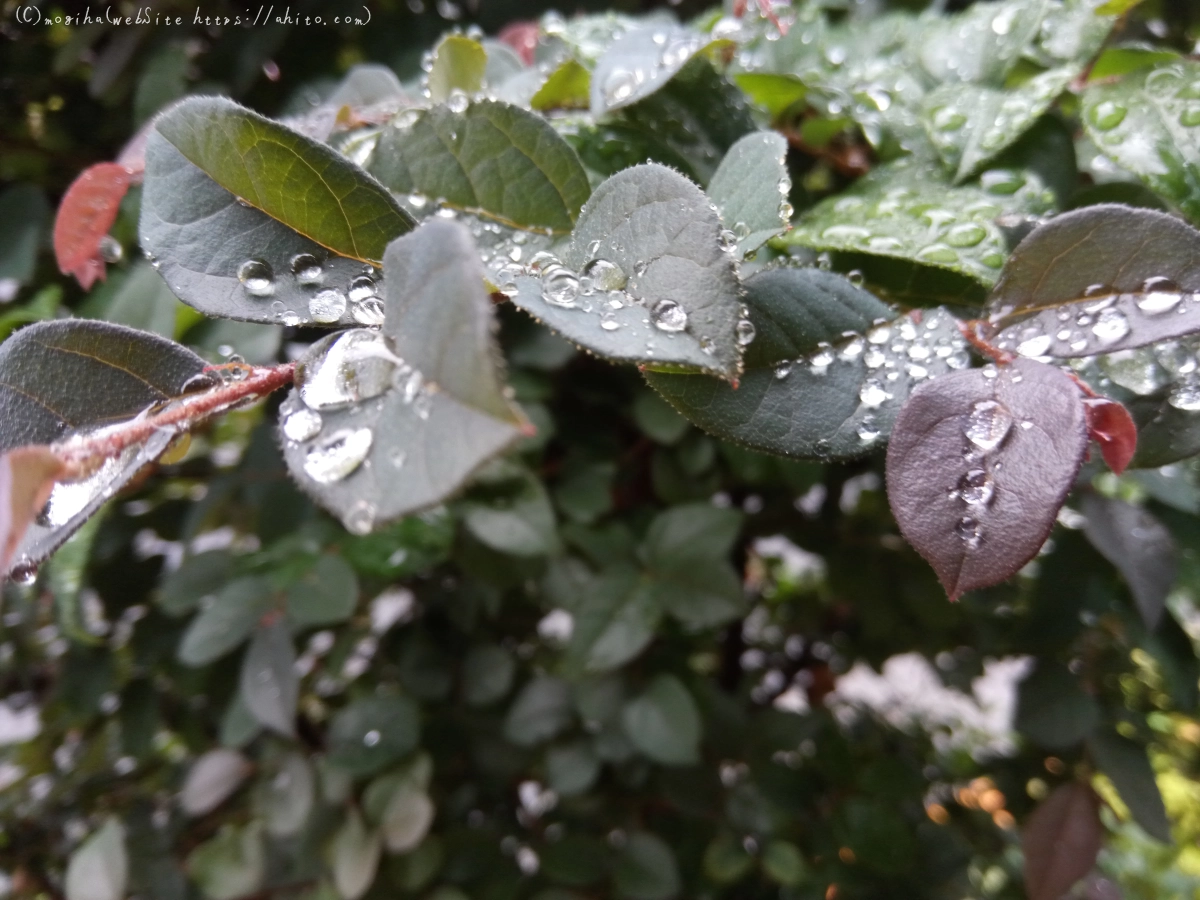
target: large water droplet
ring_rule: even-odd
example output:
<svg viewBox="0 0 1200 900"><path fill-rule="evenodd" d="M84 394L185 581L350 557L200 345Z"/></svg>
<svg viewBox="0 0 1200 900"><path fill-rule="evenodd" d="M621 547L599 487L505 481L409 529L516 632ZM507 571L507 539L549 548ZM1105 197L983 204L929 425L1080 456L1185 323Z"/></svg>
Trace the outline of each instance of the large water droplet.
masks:
<svg viewBox="0 0 1200 900"><path fill-rule="evenodd" d="M309 313L315 322L329 324L339 321L346 309L347 303L347 297L342 291L335 289L326 289L313 296L309 302Z"/></svg>
<svg viewBox="0 0 1200 900"><path fill-rule="evenodd" d="M623 289L627 282L627 276L619 266L608 260L601 258L591 260L583 269L583 275L591 280L592 285L599 291L618 291Z"/></svg>
<svg viewBox="0 0 1200 900"><path fill-rule="evenodd" d="M1091 329L1094 335L1105 343L1112 343L1127 335L1131 331L1127 318L1120 310L1113 308L1108 308L1101 311Z"/></svg>
<svg viewBox="0 0 1200 900"><path fill-rule="evenodd" d="M651 317L656 328L666 332L682 332L688 325L688 314L677 302L670 300L662 300L651 310Z"/></svg>
<svg viewBox="0 0 1200 900"><path fill-rule="evenodd" d="M381 740L381 733L377 730L370 730L363 735L363 744L368 747L373 747L379 744Z"/></svg>
<svg viewBox="0 0 1200 900"><path fill-rule="evenodd" d="M1049 334L1037 334L1022 341L1017 345L1016 350L1019 355L1030 357L1037 357L1044 356L1051 346L1052 338Z"/></svg>
<svg viewBox="0 0 1200 900"><path fill-rule="evenodd" d="M945 240L950 246L964 248L978 245L987 235L986 229L979 225L972 223L963 223L953 227L946 233Z"/></svg>
<svg viewBox="0 0 1200 900"><path fill-rule="evenodd" d="M881 432L874 416L867 414L860 422L856 428L856 434L861 442L868 444L876 440L879 436Z"/></svg>
<svg viewBox="0 0 1200 900"><path fill-rule="evenodd" d="M1184 411L1195 411L1200 410L1200 377L1191 375L1174 387L1168 396L1168 402L1171 406Z"/></svg>
<svg viewBox="0 0 1200 900"><path fill-rule="evenodd" d="M119 263L124 255L124 250L120 242L110 235L105 235L99 241L97 247L98 254L105 263L114 264Z"/></svg>
<svg viewBox="0 0 1200 900"><path fill-rule="evenodd" d="M542 271L542 300L557 306L569 308L574 306L579 293L579 279L573 272L561 265L554 263L546 266Z"/></svg>
<svg viewBox="0 0 1200 900"><path fill-rule="evenodd" d="M987 453L999 446L1010 432L1013 424L1013 417L1006 405L994 400L983 400L975 403L963 426L964 434L973 446Z"/></svg>
<svg viewBox="0 0 1200 900"><path fill-rule="evenodd" d="M1146 280L1142 286L1144 295L1136 301L1137 308L1150 315L1155 315L1167 312L1175 308L1182 299L1182 293L1176 283L1166 277L1154 277Z"/></svg>
<svg viewBox="0 0 1200 900"><path fill-rule="evenodd" d="M290 262L291 270L298 283L305 285L317 285L322 280L323 272L321 264L315 256L305 253L294 255Z"/></svg>
<svg viewBox="0 0 1200 900"><path fill-rule="evenodd" d="M351 429L344 428L316 441L308 450L304 463L304 470L309 477L321 484L332 484L345 478L356 470L368 456L373 439L373 432L368 428Z"/></svg>
<svg viewBox="0 0 1200 900"><path fill-rule="evenodd" d="M391 383L394 369L404 364L390 352L382 335L376 332L358 329L326 337L313 346L297 364L295 378L302 400L312 409L329 409L347 405L377 396L387 390Z"/></svg>
<svg viewBox="0 0 1200 900"><path fill-rule="evenodd" d="M955 526L954 531L966 546L970 549L976 549L982 544L982 528L979 522L971 516L963 516Z"/></svg>
<svg viewBox="0 0 1200 900"><path fill-rule="evenodd" d="M893 398L892 394L886 390L880 382L872 378L864 381L859 393L859 398L862 405L869 409L876 409L888 400Z"/></svg>
<svg viewBox="0 0 1200 900"><path fill-rule="evenodd" d="M470 101L467 95L461 89L455 88L450 93L446 101L446 105L450 111L459 114L465 113L469 105Z"/></svg>
<svg viewBox="0 0 1200 900"><path fill-rule="evenodd" d="M992 502L995 492L995 487L993 479L985 470L976 468L968 471L960 480L958 486L958 496L971 507L986 507Z"/></svg>
<svg viewBox="0 0 1200 900"><path fill-rule="evenodd" d="M320 432L323 426L323 420L319 413L311 409L305 408L299 408L287 415L283 420L282 429L286 437L290 440L300 442L310 440Z"/></svg>
<svg viewBox="0 0 1200 900"><path fill-rule="evenodd" d="M718 243L723 252L732 253L738 248L738 237L732 230L724 229L718 234Z"/></svg>
<svg viewBox="0 0 1200 900"><path fill-rule="evenodd" d="M361 536L368 534L373 530L376 514L376 508L366 500L357 500L343 518L343 525L350 533Z"/></svg>
<svg viewBox="0 0 1200 900"><path fill-rule="evenodd" d="M351 310L352 316L357 323L367 326L381 326L385 319L385 308L383 302L377 297L371 297L353 306Z"/></svg>
<svg viewBox="0 0 1200 900"><path fill-rule="evenodd" d="M126 454L108 458L97 470L87 477L73 482L59 482L55 484L47 502L36 518L37 524L50 528L58 528L64 526L111 484L118 475L126 461Z"/></svg>
<svg viewBox="0 0 1200 900"><path fill-rule="evenodd" d="M618 67L609 74L604 83L603 90L606 102L610 105L624 101L632 95L637 85L637 77L634 72Z"/></svg>
<svg viewBox="0 0 1200 900"><path fill-rule="evenodd" d="M353 303L359 303L371 297L375 297L377 293L376 284L374 280L370 275L364 274L355 277L351 282L348 294L349 300Z"/></svg>
<svg viewBox="0 0 1200 900"><path fill-rule="evenodd" d="M1093 126L1102 131L1107 131L1119 126L1127 114L1126 106L1111 100L1105 100L1088 109L1088 117Z"/></svg>
<svg viewBox="0 0 1200 900"><path fill-rule="evenodd" d="M740 319L737 323L735 329L736 340L739 346L746 346L753 342L756 335L756 329L752 322L748 319Z"/></svg>
<svg viewBox="0 0 1200 900"><path fill-rule="evenodd" d="M237 271L237 276L247 293L257 297L264 297L272 295L275 289L272 270L269 264L262 260L250 259L240 264Z"/></svg>

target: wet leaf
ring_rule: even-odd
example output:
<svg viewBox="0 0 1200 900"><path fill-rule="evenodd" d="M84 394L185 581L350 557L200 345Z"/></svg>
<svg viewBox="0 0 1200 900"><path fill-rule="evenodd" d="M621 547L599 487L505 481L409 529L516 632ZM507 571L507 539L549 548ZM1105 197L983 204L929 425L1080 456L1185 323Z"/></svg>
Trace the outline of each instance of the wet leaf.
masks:
<svg viewBox="0 0 1200 900"><path fill-rule="evenodd" d="M308 627L334 624L346 621L353 614L358 602L358 582L353 568L341 557L327 554L317 559L315 565L287 588L285 601L288 618L291 624L298 627Z"/></svg>
<svg viewBox="0 0 1200 900"><path fill-rule="evenodd" d="M367 829L357 809L351 808L347 814L346 820L333 838L331 863L334 884L343 900L358 900L374 882L381 855L382 847L379 831Z"/></svg>
<svg viewBox="0 0 1200 900"><path fill-rule="evenodd" d="M1137 446L1137 428L1128 410L1118 402L1105 398L1085 398L1089 438L1099 443L1103 458L1113 472L1119 475L1128 467L1136 452Z"/></svg>
<svg viewBox="0 0 1200 900"><path fill-rule="evenodd" d="M388 241L412 229L415 224L381 184L336 151L223 98L194 98L183 101L158 119L148 141L139 233L142 245L174 293L186 303L210 315L258 322L354 324L357 304L346 302L355 279L379 265Z"/></svg>
<svg viewBox="0 0 1200 900"><path fill-rule="evenodd" d="M193 763L185 779L180 796L180 805L186 815L196 817L205 815L218 807L235 792L252 770L252 765L242 754L233 749L217 748L206 752Z"/></svg>
<svg viewBox="0 0 1200 900"><path fill-rule="evenodd" d="M965 591L997 584L1018 571L1041 547L1074 480L1087 446L1085 414L1078 387L1058 369L1030 360L1019 359L1009 366L952 373L916 388L896 419L887 454L887 486L892 511L904 536L933 567L952 600Z"/></svg>
<svg viewBox="0 0 1200 900"><path fill-rule="evenodd" d="M642 165L623 171L601 184L586 204L561 265L545 264L539 277L527 274L515 275L513 303L570 340L608 359L649 364L672 364L710 371L732 380L740 369L740 347L735 333L741 306L734 260L721 246L722 225L704 193L682 176L660 165ZM579 282L585 275L596 289L589 294Z"/></svg>
<svg viewBox="0 0 1200 900"><path fill-rule="evenodd" d="M631 30L618 37L604 52L593 69L591 81L591 112L596 118L614 110L634 104L663 87L697 53L710 44L706 37L688 28L663 23Z"/></svg>
<svg viewBox="0 0 1200 900"><path fill-rule="evenodd" d="M435 103L445 102L455 90L470 96L482 90L487 63L487 53L479 42L462 35L447 35L434 50L433 63L428 75L429 98Z"/></svg>
<svg viewBox="0 0 1200 900"><path fill-rule="evenodd" d="M999 2L977 4L957 15L931 18L923 31L916 36L914 43L919 65L937 82L1003 84L1004 79L1036 37L1050 5L1046 0L1006 0Z"/></svg>
<svg viewBox="0 0 1200 900"><path fill-rule="evenodd" d="M1101 846L1104 832L1099 817L1099 799L1089 785L1073 782L1058 787L1038 807L1030 817L1022 832L1021 841L1025 859L1024 878L1029 900L1057 900L1092 869Z"/></svg>
<svg viewBox="0 0 1200 900"><path fill-rule="evenodd" d="M659 837L648 832L637 831L630 834L616 861L613 873L613 884L615 895L623 900L670 900L678 895L682 887L681 879L675 857L669 846Z"/></svg>
<svg viewBox="0 0 1200 900"><path fill-rule="evenodd" d="M169 616L182 616L195 610L207 596L216 592L230 580L233 571L234 557L229 550L215 550L186 557L176 570L168 574L162 579L156 600L159 607Z"/></svg>
<svg viewBox="0 0 1200 900"><path fill-rule="evenodd" d="M520 746L530 746L547 741L555 736L569 724L572 718L569 687L564 681L549 677L539 677L525 685L515 699L507 714L504 726L505 737L511 742Z"/></svg>
<svg viewBox="0 0 1200 900"><path fill-rule="evenodd" d="M590 102L591 71L571 57L559 65L545 80L530 100L529 104L532 109L544 112L557 109L588 109Z"/></svg>
<svg viewBox="0 0 1200 900"><path fill-rule="evenodd" d="M1160 64L1133 72L1116 82L1089 84L1083 95L1082 119L1089 135L1102 152L1123 168L1136 174L1154 191L1179 208L1193 223L1200 220L1200 64L1191 60Z"/></svg>
<svg viewBox="0 0 1200 900"><path fill-rule="evenodd" d="M782 240L820 250L843 251L901 259L931 267L950 270L990 287L997 279L1007 257L1007 245L995 219L1005 213L1043 213L1053 208L1053 197L1032 172L1013 168L990 169L981 174L979 182L954 186L930 180L928 169L908 159L880 166L840 194L823 201L798 219L793 228Z"/></svg>
<svg viewBox="0 0 1200 900"><path fill-rule="evenodd" d="M62 473L62 464L48 448L34 445L12 449L0 456L0 573L8 573L10 564L31 523L44 507L53 490L56 480Z"/></svg>
<svg viewBox="0 0 1200 900"><path fill-rule="evenodd" d="M841 276L814 269L783 269L763 271L745 280L745 301L756 336L745 352L745 370L736 389L704 376L648 372L646 380L689 420L706 431L761 451L806 458L853 458L883 445L905 400L915 385L967 364L965 345L952 315L938 310L881 325L895 316L891 309Z"/></svg>
<svg viewBox="0 0 1200 900"><path fill-rule="evenodd" d="M93 165L82 172L64 194L55 219L54 246L59 269L64 274L74 275L84 290L89 290L94 282L105 278L105 265L100 246L116 219L121 202L131 182L130 172L124 165L106 162Z"/></svg>
<svg viewBox="0 0 1200 900"><path fill-rule="evenodd" d="M266 857L261 822L252 821L242 826L225 824L216 836L196 847L187 857L186 869L203 894L211 900L229 900L253 893L262 885L266 870Z"/></svg>
<svg viewBox="0 0 1200 900"><path fill-rule="evenodd" d="M1014 724L1017 729L1043 746L1058 749L1068 749L1078 744L1095 728L1101 718L1101 710L1095 699L1083 690L1078 679L1065 667L1044 659L1038 661L1035 670L1021 682L1018 688L1018 705Z"/></svg>
<svg viewBox="0 0 1200 900"><path fill-rule="evenodd" d="M229 583L212 596L211 600L191 622L178 649L178 657L185 665L196 667L208 665L233 650L249 637L261 617L275 605L271 582L263 577L251 576L237 579Z"/></svg>
<svg viewBox="0 0 1200 900"><path fill-rule="evenodd" d="M357 700L342 708L332 719L329 731L329 762L337 768L358 776L373 774L415 749L419 742L420 731L419 708L410 698L396 696L373 696Z"/></svg>
<svg viewBox="0 0 1200 900"><path fill-rule="evenodd" d="M311 349L297 376L302 388L292 393L282 407L281 427L287 466L300 485L357 534L444 500L459 489L478 467L513 443L527 427L518 409L504 396L503 376L493 338L493 312L483 285L483 270L467 229L455 223L434 218L388 248L386 315L381 333L362 330L341 335Z"/></svg>
<svg viewBox="0 0 1200 900"><path fill-rule="evenodd" d="M175 335L178 311L184 308L149 262L140 259L116 280L93 292L77 314L82 317L99 319L153 333L169 339ZM117 288L110 292L109 285Z"/></svg>
<svg viewBox="0 0 1200 900"><path fill-rule="evenodd" d="M617 565L607 569L584 588L572 608L574 627L566 655L567 665L583 672L603 672L618 668L638 656L653 639L662 616L662 608L654 599L650 587L632 566Z"/></svg>
<svg viewBox="0 0 1200 900"><path fill-rule="evenodd" d="M773 120L777 119L790 108L804 99L808 92L805 82L795 75L760 72L747 72L734 75L734 81L756 105L766 110Z"/></svg>
<svg viewBox="0 0 1200 900"><path fill-rule="evenodd" d="M463 504L463 523L474 536L493 549L516 556L540 556L557 552L560 547L554 511L545 488L539 479L520 467L492 464L475 479L481 491L493 495L487 500L470 500Z"/></svg>
<svg viewBox="0 0 1200 900"><path fill-rule="evenodd" d="M1173 842L1170 825L1159 788L1145 747L1111 730L1102 728L1096 730L1088 740L1088 749L1097 766L1112 782L1136 822L1150 835L1157 840L1169 844Z"/></svg>
<svg viewBox="0 0 1200 900"><path fill-rule="evenodd" d="M680 680L672 675L660 675L653 680L642 694L625 705L621 717L625 735L641 752L654 761L667 766L688 765L698 762L701 731L700 713L692 697Z"/></svg>
<svg viewBox="0 0 1200 900"><path fill-rule="evenodd" d="M792 187L786 164L787 141L777 132L756 132L742 138L730 148L709 183L708 194L718 209L725 226L737 236L739 253L743 258L787 227L790 216L787 199Z"/></svg>
<svg viewBox="0 0 1200 900"><path fill-rule="evenodd" d="M500 645L483 645L470 649L463 662L462 681L464 701L471 706L486 706L503 698L511 689L517 665L511 653Z"/></svg>
<svg viewBox="0 0 1200 900"><path fill-rule="evenodd" d="M600 772L601 763L587 742L577 741L565 745L549 748L546 753L546 776L549 787L561 796L575 796L585 793L595 782Z"/></svg>
<svg viewBox="0 0 1200 900"><path fill-rule="evenodd" d="M1103 203L1062 214L1033 231L1016 248L988 303L988 316L997 333L994 341L1000 348L1031 356L1079 357L1139 347L1200 330L1200 233L1176 218L1157 211Z"/></svg>
<svg viewBox="0 0 1200 900"><path fill-rule="evenodd" d="M451 208L468 211L519 228L534 228L570 233L590 192L587 176L574 150L543 117L503 102L480 99L458 111L444 104L422 112L407 112L382 133L370 169L393 192L422 195Z"/></svg>
<svg viewBox="0 0 1200 900"><path fill-rule="evenodd" d="M707 503L677 505L658 515L651 523L641 548L641 556L652 578L648 597L690 628L699 629L723 624L745 613L745 606L741 578L728 560L742 527L743 517L738 510L718 508Z"/></svg>
<svg viewBox="0 0 1200 900"><path fill-rule="evenodd" d="M240 689L248 709L261 724L285 736L292 737L299 693L298 677L295 671L295 654L290 630L286 622L280 619L270 624L260 626L256 631L244 658L241 672Z"/></svg>
<svg viewBox="0 0 1200 900"><path fill-rule="evenodd" d="M128 878L128 855L125 844L125 830L119 820L111 817L72 854L68 863L65 881L65 892L67 900L124 900Z"/></svg>
<svg viewBox="0 0 1200 900"><path fill-rule="evenodd" d="M1146 510L1123 501L1089 493L1081 498L1080 509L1086 518L1084 532L1094 547L1120 571L1130 589L1146 627L1153 631L1161 617L1167 596L1174 584L1178 570L1176 545L1168 529Z"/></svg>
<svg viewBox="0 0 1200 900"><path fill-rule="evenodd" d="M1013 90L979 85L946 84L926 95L923 101L922 116L927 135L950 172L955 183L960 183L974 176L985 164L1017 141L1047 111L1076 75L1078 66L1065 66L1040 73Z"/></svg>
<svg viewBox="0 0 1200 900"><path fill-rule="evenodd" d="M306 824L313 809L316 796L316 779L312 768L301 753L289 750L267 773L260 785L256 797L256 807L264 822L267 833L273 837L288 837L299 833Z"/></svg>

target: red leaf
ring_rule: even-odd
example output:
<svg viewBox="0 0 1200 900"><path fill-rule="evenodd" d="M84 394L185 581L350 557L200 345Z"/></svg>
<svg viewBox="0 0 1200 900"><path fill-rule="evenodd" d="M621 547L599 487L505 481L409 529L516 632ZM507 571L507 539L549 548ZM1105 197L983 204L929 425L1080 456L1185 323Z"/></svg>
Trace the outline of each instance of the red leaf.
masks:
<svg viewBox="0 0 1200 900"><path fill-rule="evenodd" d="M1080 781L1059 786L1031 815L1022 833L1022 845L1025 859L1024 870L1025 884L1029 900L1058 900L1079 880L1092 870L1102 843L1103 829L1099 816L1100 800L1090 786Z"/></svg>
<svg viewBox="0 0 1200 900"><path fill-rule="evenodd" d="M32 519L45 504L57 478L63 473L63 463L45 446L31 445L14 449L0 457L0 572L7 572L10 561Z"/></svg>
<svg viewBox="0 0 1200 900"><path fill-rule="evenodd" d="M1102 456L1113 472L1119 475L1126 469L1135 454L1137 442L1137 428L1128 410L1119 402L1102 397L1084 399L1087 416L1088 436L1099 444Z"/></svg>
<svg viewBox="0 0 1200 900"><path fill-rule="evenodd" d="M498 34L498 39L512 48L520 57L527 66L532 65L534 52L539 36L539 27L536 21L521 21L509 24Z"/></svg>
<svg viewBox="0 0 1200 900"><path fill-rule="evenodd" d="M107 234L116 218L120 203L128 189L131 179L129 170L117 163L100 163L87 168L68 188L59 207L54 228L54 246L60 272L74 275L84 289L89 289L96 279L104 280L105 265L99 254L99 243Z"/></svg>

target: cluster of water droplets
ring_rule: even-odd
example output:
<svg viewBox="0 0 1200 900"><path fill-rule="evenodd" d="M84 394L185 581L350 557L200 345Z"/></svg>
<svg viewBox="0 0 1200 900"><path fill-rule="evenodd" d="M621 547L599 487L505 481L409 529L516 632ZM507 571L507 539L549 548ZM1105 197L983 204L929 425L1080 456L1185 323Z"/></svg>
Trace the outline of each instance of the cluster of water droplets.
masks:
<svg viewBox="0 0 1200 900"><path fill-rule="evenodd" d="M1200 82L1181 65L1156 68L1145 77L1144 90L1163 111L1167 120L1176 122L1186 128L1200 127ZM1136 140L1146 144L1145 156L1152 172L1166 174L1161 161L1154 157L1157 152L1152 141L1147 141L1144 135L1128 133L1129 129L1120 129L1130 110L1124 99L1110 98L1101 100L1085 109L1087 120L1099 134L1099 143L1109 148L1123 147L1126 152L1137 149Z"/></svg>
<svg viewBox="0 0 1200 900"><path fill-rule="evenodd" d="M858 440L868 445L880 440L914 385L949 371L969 367L970 358L953 316L942 310L929 310L918 316L913 314L891 322L881 322L862 335L849 331L839 343L821 342L814 352L798 359L777 362L774 369L774 379L784 383L802 373L806 377L826 378L840 366L861 366L866 373L860 384L857 411L847 420L853 423Z"/></svg>
<svg viewBox="0 0 1200 900"><path fill-rule="evenodd" d="M979 109L976 95L963 95L958 93L944 105L932 109L929 114L930 136L942 154L957 156L968 142L974 142L982 152L990 155L998 152L1022 134L1034 118L1061 93L1065 80L1059 72L1051 72L1035 77L1016 91L1005 92L997 105ZM969 138L964 129L973 119L983 126L977 138L972 134Z"/></svg>
<svg viewBox="0 0 1200 900"><path fill-rule="evenodd" d="M1041 310L1034 315L1002 330L994 341L998 347L1031 357L1071 357L1101 353L1110 348L1117 349L1124 340L1131 337L1140 343L1157 335L1172 337L1190 330L1189 324L1200 317L1200 292L1184 290L1168 277L1153 277L1145 280L1136 291L1119 291L1108 285L1094 283L1083 291L1084 299L1078 302ZM1020 315L1020 310L1009 307L998 310L992 317L997 322L1010 315Z"/></svg>
<svg viewBox="0 0 1200 900"><path fill-rule="evenodd" d="M954 531L968 549L978 549L984 541L984 521L996 498L995 472L1002 465L994 456L1009 438L1015 423L1015 418L1007 406L997 400L981 400L976 402L962 420L964 444L963 456L968 468L948 494L949 501L959 506L960 515L954 526ZM997 377L995 367L987 367L992 377ZM1022 428L1031 424L1022 422Z"/></svg>
<svg viewBox="0 0 1200 900"><path fill-rule="evenodd" d="M1148 396L1165 392L1167 402L1171 407L1186 412L1200 411L1200 338L1193 337L1184 339L1163 341L1153 345L1106 354L1070 360L1071 369L1102 392L1114 385L1140 396Z"/></svg>
<svg viewBox="0 0 1200 900"><path fill-rule="evenodd" d="M307 316L292 310L282 299L270 302L271 315L283 324L293 326L309 321L324 324L340 323L348 310L354 321L362 325L377 326L383 324L384 312L379 271L368 265L346 282L334 276L318 257L307 252L291 256L286 276L302 294L307 295ZM246 296L265 301L275 296L280 280L270 263L260 258L250 258L238 265L237 276Z"/></svg>
<svg viewBox="0 0 1200 900"><path fill-rule="evenodd" d="M663 28L654 30L648 35L648 41L658 50L654 55L628 54L623 61L614 66L604 75L601 87L606 106L613 107L624 103L637 94L644 84L662 81L680 69L707 41L703 35L689 31Z"/></svg>

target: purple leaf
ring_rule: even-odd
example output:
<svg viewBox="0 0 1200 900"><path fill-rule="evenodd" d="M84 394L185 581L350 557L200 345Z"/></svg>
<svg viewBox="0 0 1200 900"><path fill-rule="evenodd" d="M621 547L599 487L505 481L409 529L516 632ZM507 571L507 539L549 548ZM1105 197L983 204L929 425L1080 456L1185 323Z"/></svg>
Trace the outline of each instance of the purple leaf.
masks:
<svg viewBox="0 0 1200 900"><path fill-rule="evenodd" d="M1037 553L1050 530L1080 467L1087 447L1086 415L1078 386L1056 367L1020 358L1009 365L955 372L922 385L912 394L896 420L887 456L887 484L892 511L905 538L933 567L952 601L967 590L996 585L1016 572Z"/></svg>
<svg viewBox="0 0 1200 900"><path fill-rule="evenodd" d="M1090 786L1080 781L1059 786L1031 815L1022 833L1022 845L1025 859L1024 870L1025 884L1029 900L1058 900L1079 880L1091 871L1101 846L1103 830L1099 817L1099 799Z"/></svg>

